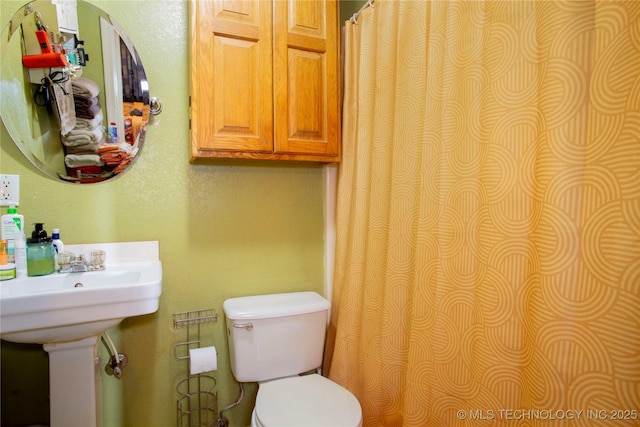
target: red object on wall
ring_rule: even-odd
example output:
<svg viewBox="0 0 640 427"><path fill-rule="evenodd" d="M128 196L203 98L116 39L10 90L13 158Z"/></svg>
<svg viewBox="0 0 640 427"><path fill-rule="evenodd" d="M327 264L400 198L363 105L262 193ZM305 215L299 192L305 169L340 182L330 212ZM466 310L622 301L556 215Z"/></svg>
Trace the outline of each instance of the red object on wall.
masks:
<svg viewBox="0 0 640 427"><path fill-rule="evenodd" d="M52 48L47 34L45 30L39 30L35 32L41 49L42 54L43 53L50 53L52 52Z"/></svg>
<svg viewBox="0 0 640 427"><path fill-rule="evenodd" d="M43 68L66 67L68 64L68 62L65 55L61 53L42 53L44 54L28 55L22 57L22 62L25 67L30 68Z"/></svg>

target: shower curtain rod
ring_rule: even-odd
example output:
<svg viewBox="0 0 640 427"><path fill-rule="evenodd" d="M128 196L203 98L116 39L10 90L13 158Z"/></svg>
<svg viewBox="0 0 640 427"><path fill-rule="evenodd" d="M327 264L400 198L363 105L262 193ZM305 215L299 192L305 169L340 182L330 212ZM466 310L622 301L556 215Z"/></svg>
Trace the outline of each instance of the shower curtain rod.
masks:
<svg viewBox="0 0 640 427"><path fill-rule="evenodd" d="M367 3L365 4L355 13L353 15L350 19L351 23L355 24L357 23L357 19L362 12L364 10L369 7L373 7L373 4L375 0L367 0Z"/></svg>

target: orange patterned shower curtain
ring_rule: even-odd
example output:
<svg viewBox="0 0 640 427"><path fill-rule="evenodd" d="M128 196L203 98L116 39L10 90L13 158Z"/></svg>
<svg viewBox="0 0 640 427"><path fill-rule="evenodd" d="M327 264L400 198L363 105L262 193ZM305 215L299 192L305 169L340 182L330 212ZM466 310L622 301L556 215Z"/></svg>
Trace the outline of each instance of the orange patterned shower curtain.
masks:
<svg viewBox="0 0 640 427"><path fill-rule="evenodd" d="M363 406L364 426L639 426L640 420L640 1L440 1L378 0L353 23L346 23L344 154L338 177L336 273L332 315L326 360L329 377L353 391Z"/></svg>

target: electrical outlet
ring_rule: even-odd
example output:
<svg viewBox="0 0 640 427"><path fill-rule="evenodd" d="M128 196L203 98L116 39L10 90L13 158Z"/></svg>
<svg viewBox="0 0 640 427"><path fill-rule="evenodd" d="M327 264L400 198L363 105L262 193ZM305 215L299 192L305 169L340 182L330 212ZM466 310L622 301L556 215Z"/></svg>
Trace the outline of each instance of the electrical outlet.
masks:
<svg viewBox="0 0 640 427"><path fill-rule="evenodd" d="M12 175L0 174L0 206L8 206L11 204L19 205L19 175Z"/></svg>

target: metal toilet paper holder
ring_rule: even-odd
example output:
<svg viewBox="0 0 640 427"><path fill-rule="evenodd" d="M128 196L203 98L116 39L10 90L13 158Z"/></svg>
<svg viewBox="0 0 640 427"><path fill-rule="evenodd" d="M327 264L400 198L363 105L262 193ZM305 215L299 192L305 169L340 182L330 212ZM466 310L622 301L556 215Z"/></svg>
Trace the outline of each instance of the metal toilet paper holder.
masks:
<svg viewBox="0 0 640 427"><path fill-rule="evenodd" d="M216 323L218 315L214 309L201 309L174 313L172 331L177 333L181 331L186 335L185 340L175 343L174 354L177 360L186 360L187 377L179 382L175 388L178 394L177 405L177 427L193 427L197 426L208 427L214 427L217 416L217 398L216 379L210 375L202 374L191 375L189 369L189 350L202 347L201 325L209 323Z"/></svg>

